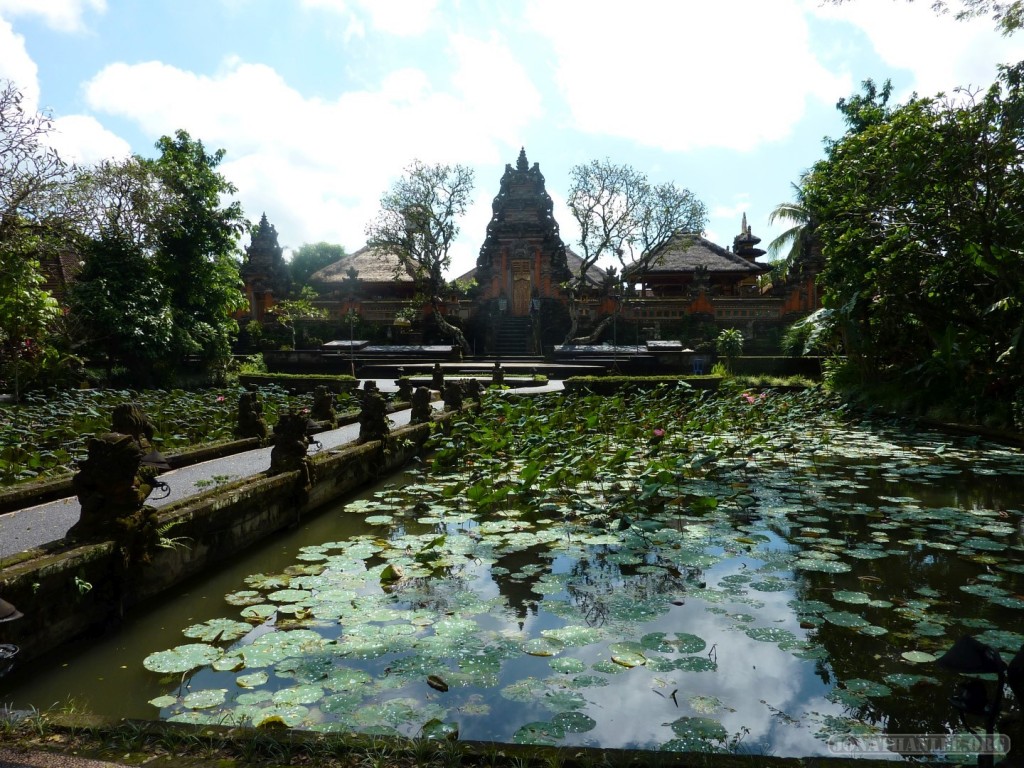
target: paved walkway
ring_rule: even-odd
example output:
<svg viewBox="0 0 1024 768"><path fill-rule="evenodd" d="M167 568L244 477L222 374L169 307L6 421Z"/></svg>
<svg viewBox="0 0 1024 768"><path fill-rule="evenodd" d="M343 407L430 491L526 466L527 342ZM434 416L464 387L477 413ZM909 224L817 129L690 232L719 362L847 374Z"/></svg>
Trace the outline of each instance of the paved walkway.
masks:
<svg viewBox="0 0 1024 768"><path fill-rule="evenodd" d="M80 516L80 508L77 498L72 497L0 515L0 566L5 558L63 537ZM161 507L201 492L219 479L226 482L259 474L269 468L271 447L265 447L162 473L159 478L170 485L171 493L165 498L151 498L146 502L155 507ZM325 451L354 441L358 438L359 424L352 424L315 435ZM562 390L562 381L553 381L542 387L523 388L517 392L534 394ZM403 426L409 423L410 409L389 414L394 426ZM395 391L393 380L377 380L381 392ZM435 400L433 407L439 410L443 408L443 403Z"/></svg>

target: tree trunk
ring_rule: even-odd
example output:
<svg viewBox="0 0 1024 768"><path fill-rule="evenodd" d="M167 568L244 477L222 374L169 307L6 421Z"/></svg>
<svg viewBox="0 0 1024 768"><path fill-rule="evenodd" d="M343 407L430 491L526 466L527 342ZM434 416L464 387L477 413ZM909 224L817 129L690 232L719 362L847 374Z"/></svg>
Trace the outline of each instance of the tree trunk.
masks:
<svg viewBox="0 0 1024 768"><path fill-rule="evenodd" d="M609 315L601 321L591 334L587 336L573 338L570 343L577 344L594 344L600 337L603 332L614 319L614 315Z"/></svg>
<svg viewBox="0 0 1024 768"><path fill-rule="evenodd" d="M440 312L440 297L434 296L431 301L434 316L443 334L452 338L460 347L465 355L471 354L471 349L461 329L448 322L444 315Z"/></svg>

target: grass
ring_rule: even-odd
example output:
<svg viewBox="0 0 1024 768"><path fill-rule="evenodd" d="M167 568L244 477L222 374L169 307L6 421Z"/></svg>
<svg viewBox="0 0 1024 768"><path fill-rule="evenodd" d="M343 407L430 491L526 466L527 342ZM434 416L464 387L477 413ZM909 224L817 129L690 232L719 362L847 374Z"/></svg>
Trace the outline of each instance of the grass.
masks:
<svg viewBox="0 0 1024 768"><path fill-rule="evenodd" d="M722 768L751 764L750 756L658 753L635 751L589 749L581 747L555 748L443 740L390 738L352 734L328 734L131 720L108 720L90 715L70 699L61 706L45 710L15 711L0 704L0 744L10 748L72 755L130 765L175 766L192 764L234 766L266 766L297 765L319 768L448 768L463 766L470 768L624 768L628 766L718 766ZM758 764L765 764L771 759L758 756Z"/></svg>

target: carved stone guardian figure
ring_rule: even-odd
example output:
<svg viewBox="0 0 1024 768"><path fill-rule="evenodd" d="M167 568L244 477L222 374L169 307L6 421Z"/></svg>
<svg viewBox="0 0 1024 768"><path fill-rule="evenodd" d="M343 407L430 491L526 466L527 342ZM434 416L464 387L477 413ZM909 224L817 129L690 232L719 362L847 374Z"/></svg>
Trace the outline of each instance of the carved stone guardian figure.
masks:
<svg viewBox="0 0 1024 768"><path fill-rule="evenodd" d="M413 392L412 383L410 379L406 377L401 377L396 380L396 384L398 388L397 399L402 402L411 402Z"/></svg>
<svg viewBox="0 0 1024 768"><path fill-rule="evenodd" d="M431 420L431 392L427 387L419 386L412 395L411 404L411 408L410 423L415 424L427 422Z"/></svg>
<svg viewBox="0 0 1024 768"><path fill-rule="evenodd" d="M334 406L335 399L334 394L324 385L319 385L314 389L313 396L313 404L310 416L313 420L321 422L326 422L332 427L337 427L337 415Z"/></svg>
<svg viewBox="0 0 1024 768"><path fill-rule="evenodd" d="M504 383L504 371L500 364L500 362L496 361L492 370L492 376L491 381L492 385L502 386Z"/></svg>
<svg viewBox="0 0 1024 768"><path fill-rule="evenodd" d="M127 562L133 554L143 554L158 542L152 508L144 508L144 504L155 485L156 467L143 465L143 449L133 435L121 433L107 433L89 439L87 458L79 462L79 470L71 482L81 505L81 518L66 534L69 539L90 539L107 536L119 541Z"/></svg>
<svg viewBox="0 0 1024 768"><path fill-rule="evenodd" d="M311 484L311 470L307 450L310 442L307 434L309 421L305 413L290 412L281 416L275 425L272 441L274 445L271 454L270 474L276 474L298 470L302 472L302 486L308 488Z"/></svg>
<svg viewBox="0 0 1024 768"><path fill-rule="evenodd" d="M443 391L444 385L444 373L440 363L435 363L432 372L432 381L431 388L439 391Z"/></svg>
<svg viewBox="0 0 1024 768"><path fill-rule="evenodd" d="M382 394L377 391L367 391L364 395L359 421L360 427L359 442L365 442L373 440L381 440L387 437L390 432L390 428L386 410L386 402Z"/></svg>
<svg viewBox="0 0 1024 768"><path fill-rule="evenodd" d="M443 398L446 410L453 411L459 410L463 407L464 397L464 391L461 383L456 381L450 381L446 383L443 393Z"/></svg>
<svg viewBox="0 0 1024 768"><path fill-rule="evenodd" d="M268 427L263 414L263 405L260 396L254 392L244 392L239 395L237 421L235 436L242 439L255 437L259 439L261 443L266 443L268 436Z"/></svg>

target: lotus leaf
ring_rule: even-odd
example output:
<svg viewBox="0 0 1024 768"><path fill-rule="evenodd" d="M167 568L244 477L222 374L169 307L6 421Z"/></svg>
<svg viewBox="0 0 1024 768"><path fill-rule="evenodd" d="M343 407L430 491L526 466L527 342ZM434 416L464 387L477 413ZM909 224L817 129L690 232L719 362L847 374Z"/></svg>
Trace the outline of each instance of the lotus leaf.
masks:
<svg viewBox="0 0 1024 768"><path fill-rule="evenodd" d="M267 683L269 679L269 675L265 672L261 671L245 675L243 675L236 678L236 683L239 687L246 688L256 688Z"/></svg>
<svg viewBox="0 0 1024 768"><path fill-rule="evenodd" d="M243 636L253 629L249 623L225 619L213 619L201 624L192 625L182 632L187 637L200 640L206 643L221 641L227 642L235 640Z"/></svg>
<svg viewBox="0 0 1024 768"><path fill-rule="evenodd" d="M512 742L516 744L549 745L553 745L565 737L565 728L561 725L551 722L536 721L523 725L513 734Z"/></svg>
<svg viewBox="0 0 1024 768"><path fill-rule="evenodd" d="M717 669L717 664L706 657L694 656L687 656L675 660L674 663L675 668L681 671L696 672L713 671Z"/></svg>
<svg viewBox="0 0 1024 768"><path fill-rule="evenodd" d="M719 721L710 718L698 717L681 717L669 724L673 731L678 737L685 739L694 739L705 742L718 741L723 741L728 738L728 733Z"/></svg>
<svg viewBox="0 0 1024 768"><path fill-rule="evenodd" d="M928 663L936 660L936 656L927 652L917 651L908 651L901 654L902 658L911 663Z"/></svg>
<svg viewBox="0 0 1024 768"><path fill-rule="evenodd" d="M675 639L671 641L678 652L688 654L703 651L707 645L704 639L696 635L677 632L675 635Z"/></svg>
<svg viewBox="0 0 1024 768"><path fill-rule="evenodd" d="M856 628L862 628L869 625L869 622L859 615L850 612L842 611L834 611L825 614L824 617L826 621L837 626Z"/></svg>
<svg viewBox="0 0 1024 768"><path fill-rule="evenodd" d="M188 693L183 700L183 705L191 709L206 709L219 706L225 702L227 691L226 689L205 689Z"/></svg>
<svg viewBox="0 0 1024 768"><path fill-rule="evenodd" d="M161 709L172 706L178 703L178 698L168 695L163 695L150 700L148 703Z"/></svg>
<svg viewBox="0 0 1024 768"><path fill-rule="evenodd" d="M566 733L582 733L591 731L596 727L597 723L595 720L587 715L577 711L565 711L555 715L552 719L552 724L562 727Z"/></svg>
<svg viewBox="0 0 1024 768"><path fill-rule="evenodd" d="M221 649L204 643L195 643L182 645L170 650L158 652L147 656L143 661L143 666L150 671L166 674L176 674L185 673L202 666L209 665L222 655Z"/></svg>

